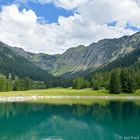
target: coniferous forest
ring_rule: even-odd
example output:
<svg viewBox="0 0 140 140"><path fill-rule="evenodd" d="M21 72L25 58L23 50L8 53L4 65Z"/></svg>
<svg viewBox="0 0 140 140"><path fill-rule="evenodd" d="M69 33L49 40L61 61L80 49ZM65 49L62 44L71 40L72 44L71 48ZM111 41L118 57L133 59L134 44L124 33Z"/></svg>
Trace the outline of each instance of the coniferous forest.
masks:
<svg viewBox="0 0 140 140"><path fill-rule="evenodd" d="M123 92L126 93L133 93L138 89L140 88L140 69L139 64L137 64L129 67L119 68L120 67L111 70L111 71L102 72L97 71L99 72L92 73L86 77L83 77L79 76L75 78L71 79L57 78L51 80L39 81L35 81L27 77L21 78L12 74L7 76L1 74L0 77L0 91L18 91L22 90L39 89L43 89L55 87L71 87L72 85L72 88L77 89L92 88L93 90L97 90L104 89L109 90L111 94L112 93L118 94Z"/></svg>

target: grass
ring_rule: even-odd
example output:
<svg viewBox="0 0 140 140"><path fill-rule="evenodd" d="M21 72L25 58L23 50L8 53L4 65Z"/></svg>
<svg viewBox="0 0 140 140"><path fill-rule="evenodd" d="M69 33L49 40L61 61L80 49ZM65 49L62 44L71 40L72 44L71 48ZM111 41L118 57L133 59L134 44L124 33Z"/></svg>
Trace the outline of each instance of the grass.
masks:
<svg viewBox="0 0 140 140"><path fill-rule="evenodd" d="M77 90L69 88L51 88L53 89L37 90L22 91L18 91L4 92L0 92L0 96L32 96L36 95L45 96L129 96L127 95L132 96L140 96L140 90L137 90L135 93L131 94L122 93L120 94L108 94L110 93L106 90L95 90L89 89Z"/></svg>
<svg viewBox="0 0 140 140"><path fill-rule="evenodd" d="M55 104L59 105L60 103L60 105L65 104L71 105L72 104L83 104L88 105L96 103L100 103L100 104L104 105L110 102L108 101L110 100L102 100L104 99L101 100L97 99L99 100L91 99L39 99L37 100L28 101L26 102L35 103L42 103Z"/></svg>
<svg viewBox="0 0 140 140"><path fill-rule="evenodd" d="M138 90L133 94L128 94L122 93L117 95L115 94L108 94L110 93L106 90L100 90L98 91L90 89L77 90L69 88L53 88L51 89L42 90L38 90L20 91L2 92L0 92L0 97L5 96L35 96L33 95L40 96L140 96L140 90ZM77 104L79 103L84 104L101 103L106 103L110 100L100 99L54 99L50 98L52 99L39 99L30 101L30 102L43 103L63 104ZM118 99L121 100L123 99Z"/></svg>

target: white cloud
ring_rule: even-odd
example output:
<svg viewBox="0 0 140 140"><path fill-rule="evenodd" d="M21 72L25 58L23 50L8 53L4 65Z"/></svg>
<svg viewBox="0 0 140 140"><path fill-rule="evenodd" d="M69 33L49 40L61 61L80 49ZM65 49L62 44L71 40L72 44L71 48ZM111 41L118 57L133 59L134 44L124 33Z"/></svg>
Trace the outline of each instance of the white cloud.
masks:
<svg viewBox="0 0 140 140"><path fill-rule="evenodd" d="M44 4L49 3L53 3L58 7L59 7L70 10L78 7L83 4L84 4L90 0L30 0L30 1ZM25 1L27 2L28 0Z"/></svg>
<svg viewBox="0 0 140 140"><path fill-rule="evenodd" d="M64 17L60 16L58 20L58 25L57 23L47 24L47 22L40 24L36 21L41 17L37 17L36 13L31 10L27 10L23 9L21 12L16 5L7 6L3 7L2 12L0 12L0 40L13 46L21 47L29 51L50 53L50 54L63 52L70 47L77 46L81 44L88 45L93 42L105 38L110 38L119 37L123 35L129 35L135 32L130 29L126 29L125 27L127 23L140 27L140 17L139 15L140 11L140 7L138 1L134 0L121 0L120 4L117 0L74 0L37 0L32 1L37 2L45 3L52 2L56 5L63 8L67 9L71 9L76 8L79 13L69 17ZM110 27L105 24L112 21L117 21L117 25L114 27ZM27 2L26 0L23 2Z"/></svg>
<svg viewBox="0 0 140 140"><path fill-rule="evenodd" d="M111 20L117 20L119 22L131 22L135 23L140 24L140 18L139 14L140 12L140 8L136 1L132 0L121 0L121 2L118 2L118 0L100 0L92 0L87 6L83 5L79 7L79 12L85 17L90 20L91 20L91 18L98 23L101 24L105 23ZM93 9L93 11L92 11L88 9Z"/></svg>

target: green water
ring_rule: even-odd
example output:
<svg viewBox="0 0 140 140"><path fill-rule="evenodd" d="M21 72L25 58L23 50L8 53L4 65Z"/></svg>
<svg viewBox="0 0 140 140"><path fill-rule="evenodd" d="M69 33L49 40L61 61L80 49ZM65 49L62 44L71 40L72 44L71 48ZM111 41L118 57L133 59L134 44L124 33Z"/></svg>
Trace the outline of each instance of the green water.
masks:
<svg viewBox="0 0 140 140"><path fill-rule="evenodd" d="M47 104L13 103L0 103L0 140L133 140L135 138L134 140L139 140L140 138L140 106L132 102L110 102L106 104L80 105L81 104L76 105L55 105Z"/></svg>

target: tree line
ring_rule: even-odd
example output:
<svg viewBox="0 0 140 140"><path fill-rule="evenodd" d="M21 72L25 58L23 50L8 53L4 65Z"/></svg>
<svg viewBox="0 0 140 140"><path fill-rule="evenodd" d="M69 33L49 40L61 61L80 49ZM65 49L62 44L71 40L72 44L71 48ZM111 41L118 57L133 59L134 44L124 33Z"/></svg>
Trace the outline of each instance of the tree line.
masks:
<svg viewBox="0 0 140 140"><path fill-rule="evenodd" d="M0 74L0 92L11 91L24 91L34 89L44 89L56 87L62 87L66 88L67 87L71 87L72 85L72 80L62 79L64 78L57 78L50 80L51 79L47 79L44 81L35 81L31 79L28 77L18 77L17 75L11 74L8 75Z"/></svg>
<svg viewBox="0 0 140 140"><path fill-rule="evenodd" d="M140 71L139 67L132 67L128 68L118 68L111 70L113 71L105 72L97 72L90 76L90 78L88 78L78 77L73 80L73 88L75 89L92 88L95 90L105 89L110 91L110 93L118 94L122 92L127 93L133 93L138 89L140 88Z"/></svg>
<svg viewBox="0 0 140 140"><path fill-rule="evenodd" d="M45 86L44 82L40 81L34 81L28 78L29 77L25 78L21 78L17 77L14 81L12 78L8 78L5 76L1 74L0 75L0 92L13 91L23 91L33 89L44 89L46 88L46 84Z"/></svg>
<svg viewBox="0 0 140 140"><path fill-rule="evenodd" d="M47 79L44 81L34 81L31 79L27 77L18 77L17 75L11 74L5 76L5 75L0 74L0 91L21 91L33 89L43 89L57 87L71 87L75 89L78 89L91 88L95 90L105 89L110 91L110 93L113 93L118 94L122 92L127 93L132 93L136 91L138 89L140 89L140 63L137 64L130 67L124 68L116 68L110 71L100 72L96 72L91 74L90 77L79 77L72 79L64 79L59 77L52 80Z"/></svg>

